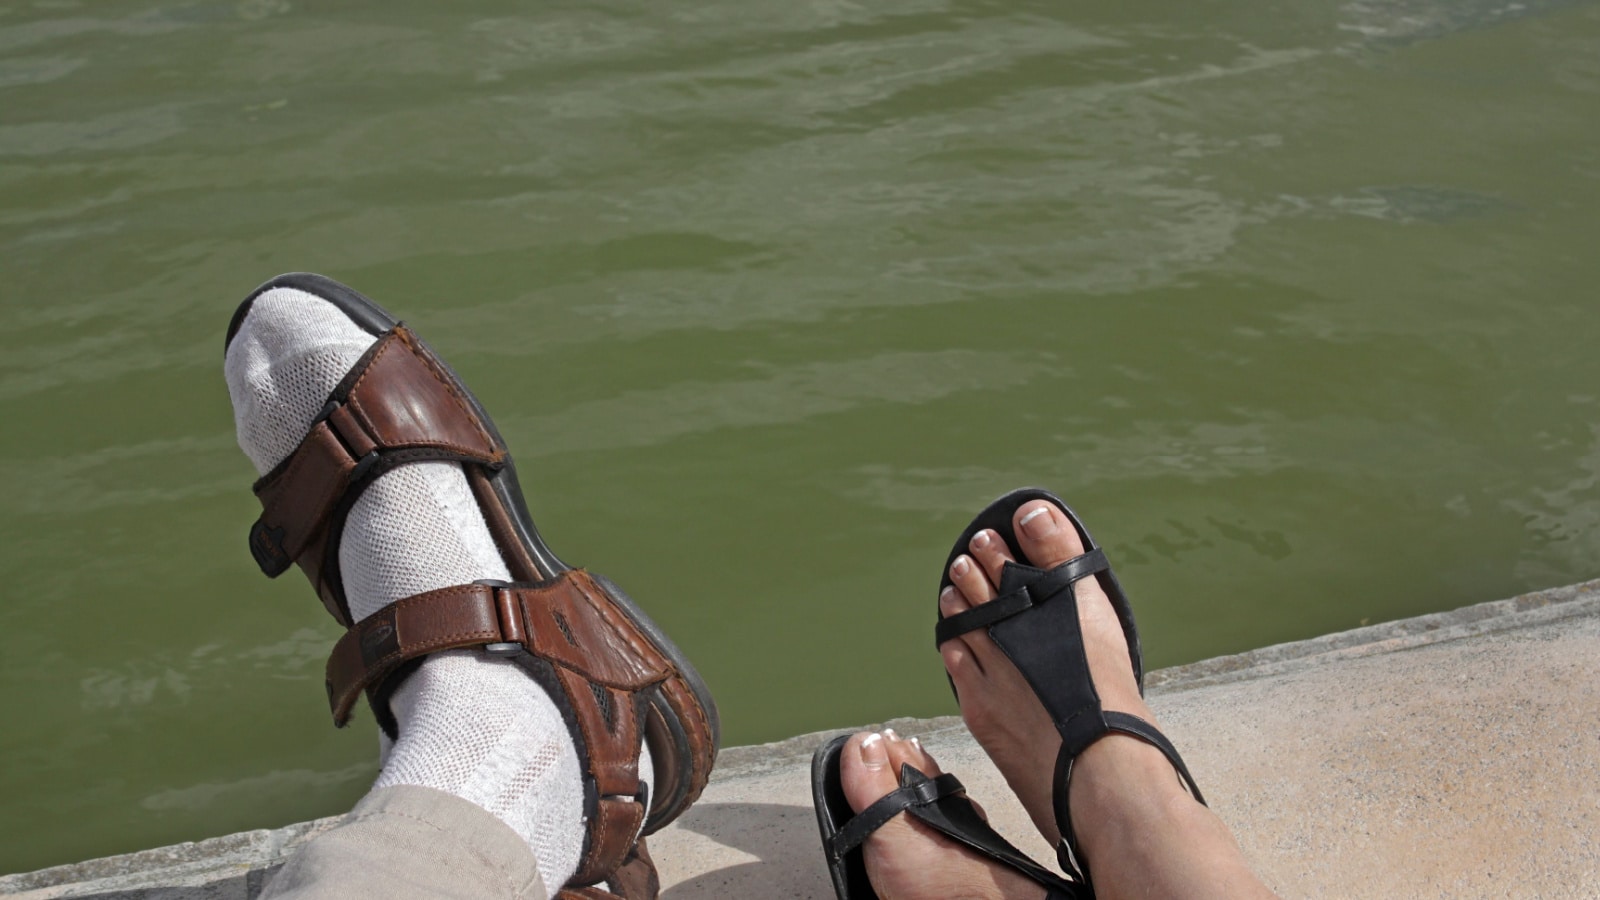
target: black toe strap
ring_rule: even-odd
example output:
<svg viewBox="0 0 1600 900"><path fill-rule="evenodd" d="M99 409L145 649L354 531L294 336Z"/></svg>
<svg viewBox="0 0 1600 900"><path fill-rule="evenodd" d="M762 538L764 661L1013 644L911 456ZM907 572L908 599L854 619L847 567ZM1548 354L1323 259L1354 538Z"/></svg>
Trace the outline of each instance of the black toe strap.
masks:
<svg viewBox="0 0 1600 900"><path fill-rule="evenodd" d="M940 619L936 625L936 644L940 645L964 633L991 626L1045 602L1084 578L1109 569L1109 563L1102 549L1096 548L1046 571L1014 562L1007 562L1002 579L1003 588L1014 582L1014 587L987 603L980 604L966 611Z"/></svg>
<svg viewBox="0 0 1600 900"><path fill-rule="evenodd" d="M901 812L911 808L929 805L944 797L961 793L965 789L955 775L945 774L930 779L908 764L903 766L900 778L901 787L887 794L860 812L835 833L828 848L829 856L837 861L859 846L869 836Z"/></svg>
<svg viewBox="0 0 1600 900"><path fill-rule="evenodd" d="M827 843L826 851L831 863L839 864L874 832L902 812L906 812L941 833L989 858L1010 866L1049 890L1048 898L1074 900L1083 896L1081 887L1045 869L992 829L965 795L963 786L954 775L944 774L931 778L906 763L901 769L899 787L863 810L840 828Z"/></svg>

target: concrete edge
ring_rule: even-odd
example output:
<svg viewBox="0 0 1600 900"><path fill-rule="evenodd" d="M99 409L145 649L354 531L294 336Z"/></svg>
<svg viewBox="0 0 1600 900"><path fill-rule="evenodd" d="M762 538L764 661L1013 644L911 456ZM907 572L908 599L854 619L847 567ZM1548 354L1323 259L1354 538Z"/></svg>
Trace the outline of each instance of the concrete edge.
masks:
<svg viewBox="0 0 1600 900"><path fill-rule="evenodd" d="M1244 680L1278 675L1335 661L1438 644L1479 635L1511 630L1593 612L1600 607L1600 578L1442 612L1413 617L1191 663L1148 673L1146 680L1147 693L1160 695Z"/></svg>
<svg viewBox="0 0 1600 900"><path fill-rule="evenodd" d="M1147 672L1146 693L1157 696L1225 683L1275 676L1349 658L1403 650L1532 625L1600 610L1600 579L1588 581L1440 612L1388 622ZM959 715L924 719L899 718L880 723L813 732L770 743L726 748L719 755L716 772L719 780L757 776L810 756L816 748L837 735L888 726L906 734L929 735L963 727Z"/></svg>
<svg viewBox="0 0 1600 900"><path fill-rule="evenodd" d="M1340 660L1400 651L1600 612L1600 579L1355 629L1154 671L1146 675L1148 693L1159 695L1305 670ZM262 876L296 847L337 823L337 816L271 829L261 829L26 872L0 876L0 895L72 885L85 886L114 879L124 886L136 874L144 884L188 880L196 876L233 870L239 877ZM720 752L714 777L721 782L758 777L809 758L816 748L835 736L866 728L894 727L903 733L930 736L964 728L959 715L926 719L902 718L875 724L813 732L770 743L726 748Z"/></svg>

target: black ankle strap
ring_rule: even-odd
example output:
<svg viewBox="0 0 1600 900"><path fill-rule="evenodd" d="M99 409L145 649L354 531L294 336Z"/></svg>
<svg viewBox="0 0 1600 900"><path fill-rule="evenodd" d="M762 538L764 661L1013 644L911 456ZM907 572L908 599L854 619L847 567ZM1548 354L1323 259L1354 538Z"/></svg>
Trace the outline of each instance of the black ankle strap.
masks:
<svg viewBox="0 0 1600 900"><path fill-rule="evenodd" d="M1154 726L1142 718L1126 713L1107 711L1101 714L1107 730L1074 752L1065 742L1057 759L1052 792L1053 811L1062 838L1057 850L1059 864L1066 874L1089 885L1090 881L1087 861L1079 845L1071 822L1069 798L1070 781L1075 760L1088 746L1113 733L1125 734L1139 739L1159 749L1177 772L1189 793L1201 804L1207 805L1203 795L1174 745Z"/></svg>

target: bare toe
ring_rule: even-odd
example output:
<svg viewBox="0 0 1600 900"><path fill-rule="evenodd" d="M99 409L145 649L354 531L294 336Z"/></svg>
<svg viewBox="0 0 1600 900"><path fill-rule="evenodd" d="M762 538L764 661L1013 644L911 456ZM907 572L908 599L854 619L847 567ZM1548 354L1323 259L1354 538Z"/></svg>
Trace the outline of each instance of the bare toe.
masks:
<svg viewBox="0 0 1600 900"><path fill-rule="evenodd" d="M887 740L881 733L863 732L853 735L841 752L841 779L843 789L852 809L858 812L898 787L898 779L889 761Z"/></svg>
<svg viewBox="0 0 1600 900"><path fill-rule="evenodd" d="M939 648L946 669L959 693L970 680L984 675L982 661L969 643L966 635L942 642ZM947 618L969 610L971 606L959 589L952 585L941 590L939 601L939 610L942 618ZM981 635L986 641L988 635Z"/></svg>
<svg viewBox="0 0 1600 900"><path fill-rule="evenodd" d="M962 554L950 563L949 576L952 584L961 591L968 603L975 605L992 600L996 595L996 589L981 566L969 555Z"/></svg>
<svg viewBox="0 0 1600 900"><path fill-rule="evenodd" d="M968 544L972 557L983 570L991 583L996 585L1000 583L1004 564L1013 559L1003 539L993 530L985 529L976 533Z"/></svg>
<svg viewBox="0 0 1600 900"><path fill-rule="evenodd" d="M1082 554L1085 548L1077 532L1061 510L1045 500L1036 500L1025 504L1018 509L1013 518L1017 538L1030 564L1040 568L1048 569Z"/></svg>

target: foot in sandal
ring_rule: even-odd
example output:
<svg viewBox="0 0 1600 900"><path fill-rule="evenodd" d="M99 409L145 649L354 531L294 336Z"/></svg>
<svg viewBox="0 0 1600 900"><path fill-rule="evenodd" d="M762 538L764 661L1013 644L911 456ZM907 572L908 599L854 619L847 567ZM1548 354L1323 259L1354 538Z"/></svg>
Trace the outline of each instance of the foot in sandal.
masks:
<svg viewBox="0 0 1600 900"><path fill-rule="evenodd" d="M981 810L966 797L959 781L945 773L915 739L905 740L889 730L838 738L817 752L813 766L815 800L829 867L840 900L912 900L916 898L1078 898L1078 889L1029 860L986 825Z"/></svg>
<svg viewBox="0 0 1600 900"><path fill-rule="evenodd" d="M1063 501L1048 492L1027 488L1002 497L977 516L952 549L939 596L941 653L968 728L993 760L1043 836L1060 847L1064 870L1092 875L1099 896L1271 896L1249 871L1227 828L1207 808L1182 759L1158 729L1154 714L1142 697L1142 662L1131 607L1100 549Z"/></svg>
<svg viewBox="0 0 1600 900"><path fill-rule="evenodd" d="M330 613L349 630L335 646L327 671L328 698L336 724L345 725L362 693L393 744L375 788L423 788L459 797L499 819L537 855L540 880L557 896L610 896L582 887L603 881L628 899L655 896L654 874L642 838L687 809L706 784L719 736L714 702L691 665L629 597L606 578L567 566L546 545L528 513L509 454L488 415L461 381L414 333L373 302L329 278L294 273L263 284L240 306L228 331L224 364L241 446L263 476L254 488L265 509L251 532L250 550L264 573L275 577L298 562Z"/></svg>

